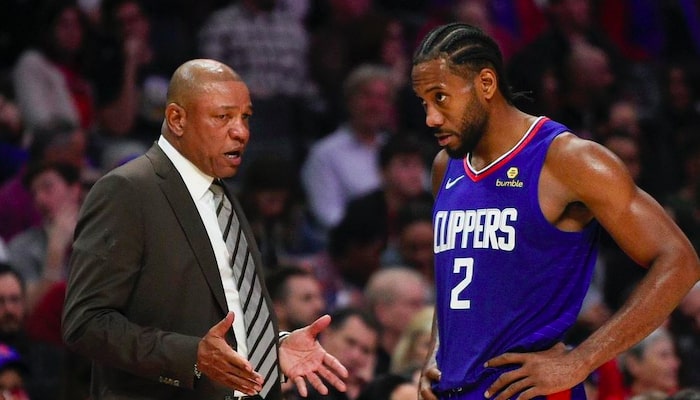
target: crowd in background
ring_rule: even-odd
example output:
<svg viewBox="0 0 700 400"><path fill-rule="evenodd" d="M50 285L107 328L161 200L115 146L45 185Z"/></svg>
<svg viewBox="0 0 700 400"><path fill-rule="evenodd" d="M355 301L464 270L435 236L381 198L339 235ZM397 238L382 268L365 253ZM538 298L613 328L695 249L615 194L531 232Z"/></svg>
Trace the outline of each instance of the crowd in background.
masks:
<svg viewBox="0 0 700 400"><path fill-rule="evenodd" d="M90 364L65 350L60 335L60 317L73 233L83 196L102 174L144 153L160 135L169 78L176 67L190 58L213 58L232 66L249 86L254 107L250 141L234 181L263 256L270 290L282 329L300 328L327 311L335 320L320 340L350 371L348 394L332 393L335 399L416 399L415 390L408 392L426 348L431 320L433 249L432 218L428 176L432 158L439 149L410 83L411 52L424 33L441 23L460 20L480 27L500 43L517 106L531 114L547 116L568 126L577 135L602 143L625 163L640 186L661 203L700 250L700 1L692 0L175 0L5 0L0 7L0 351L0 398L86 399ZM700 286L696 286L661 329L589 377L590 399L619 400L640 396L652 399L699 398L700 376ZM593 284L568 343L573 346L615 312L645 272L604 234Z"/></svg>

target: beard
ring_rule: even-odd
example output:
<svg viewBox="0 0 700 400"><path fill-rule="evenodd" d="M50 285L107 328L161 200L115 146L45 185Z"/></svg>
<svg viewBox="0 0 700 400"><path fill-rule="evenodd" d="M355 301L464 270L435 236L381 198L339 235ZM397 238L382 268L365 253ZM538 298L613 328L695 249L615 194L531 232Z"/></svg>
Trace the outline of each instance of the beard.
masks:
<svg viewBox="0 0 700 400"><path fill-rule="evenodd" d="M464 111L461 120L461 126L458 132L455 133L459 140L458 146L453 148L449 147L445 147L447 154L452 158L459 159L463 159L468 153L472 152L484 135L489 120L488 114L482 105L477 101L472 101ZM471 121L467 116L472 113Z"/></svg>

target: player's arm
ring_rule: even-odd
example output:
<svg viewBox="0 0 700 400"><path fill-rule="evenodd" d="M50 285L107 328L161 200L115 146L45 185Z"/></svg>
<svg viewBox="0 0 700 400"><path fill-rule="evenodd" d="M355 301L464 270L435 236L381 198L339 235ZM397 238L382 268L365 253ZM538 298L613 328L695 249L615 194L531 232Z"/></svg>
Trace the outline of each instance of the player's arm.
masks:
<svg viewBox="0 0 700 400"><path fill-rule="evenodd" d="M646 336L664 321L688 290L700 277L700 265L696 254L686 237L655 200L636 186L623 163L603 146L571 135L562 135L554 141L549 151L543 172L544 184L540 183L540 202L546 217L561 229L579 229L593 218L597 219L627 254L641 266L647 267L649 271L619 311L585 341L569 352L560 345L544 352L524 354L505 354L490 360L488 366L519 364L520 368L501 375L487 392L500 400L521 392L520 399L554 393L567 389L584 380L592 371Z"/></svg>
<svg viewBox="0 0 700 400"><path fill-rule="evenodd" d="M691 243L658 203L649 195L636 186L623 163L607 149L596 143L579 139L572 135L555 142L554 168L550 170L561 172L556 176L593 215L610 234L623 251L638 264L650 270L618 312L586 341L573 351L591 371L645 337L665 320L681 299L700 277L700 264Z"/></svg>

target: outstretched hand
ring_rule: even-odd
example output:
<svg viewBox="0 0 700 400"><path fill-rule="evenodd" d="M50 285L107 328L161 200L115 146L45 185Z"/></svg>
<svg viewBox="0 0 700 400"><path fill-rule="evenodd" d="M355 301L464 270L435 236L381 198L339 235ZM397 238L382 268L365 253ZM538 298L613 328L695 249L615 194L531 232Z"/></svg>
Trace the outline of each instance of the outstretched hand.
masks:
<svg viewBox="0 0 700 400"><path fill-rule="evenodd" d="M324 315L306 327L294 331L285 339L281 342L279 359L282 371L286 377L294 382L301 396L306 397L308 393L306 380L322 395L328 394L328 389L321 378L343 392L347 389L343 379L348 377L347 369L334 357L325 351L316 338L320 332L327 328L331 321L330 315Z"/></svg>
<svg viewBox="0 0 700 400"><path fill-rule="evenodd" d="M225 339L227 332L231 329L234 318L234 314L230 311L225 318L210 329L200 342L198 346L197 359L198 369L211 380L231 389L237 390L248 395L256 395L261 389L264 382L262 376L257 373L249 362L232 349Z"/></svg>
<svg viewBox="0 0 700 400"><path fill-rule="evenodd" d="M508 365L521 365L517 368L504 373L493 383L485 394L485 398L492 398L497 394L496 400L503 400L511 398L519 393L518 400L527 400L537 396L541 396L560 392L571 388L585 379L589 372L582 368L583 363L576 360L571 360L571 353L563 343L559 343L546 351L527 353L505 353L490 360L486 363L486 367L498 367Z"/></svg>

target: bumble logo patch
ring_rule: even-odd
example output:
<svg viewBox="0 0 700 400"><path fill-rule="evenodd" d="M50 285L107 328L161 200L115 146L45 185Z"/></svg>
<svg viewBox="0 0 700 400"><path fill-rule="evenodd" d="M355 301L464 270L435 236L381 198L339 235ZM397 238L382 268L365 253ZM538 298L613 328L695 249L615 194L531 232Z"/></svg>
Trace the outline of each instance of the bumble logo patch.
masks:
<svg viewBox="0 0 700 400"><path fill-rule="evenodd" d="M507 179L506 180L496 179L496 187L503 187L522 188L525 184L517 178L519 174L519 169L514 166L508 169L506 173Z"/></svg>
<svg viewBox="0 0 700 400"><path fill-rule="evenodd" d="M509 179L514 179L518 176L519 172L519 171L517 167L510 167L507 172L506 174Z"/></svg>

